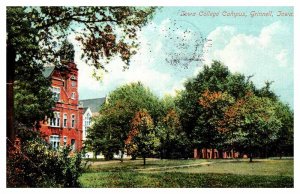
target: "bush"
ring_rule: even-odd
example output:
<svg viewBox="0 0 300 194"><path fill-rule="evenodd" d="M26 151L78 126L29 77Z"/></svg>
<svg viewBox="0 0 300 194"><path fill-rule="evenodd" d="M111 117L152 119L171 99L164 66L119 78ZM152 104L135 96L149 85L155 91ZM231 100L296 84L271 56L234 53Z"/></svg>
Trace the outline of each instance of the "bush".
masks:
<svg viewBox="0 0 300 194"><path fill-rule="evenodd" d="M50 145L45 142L39 135L29 130L28 133L20 133L21 139L21 146L18 148L14 148L8 151L7 166L7 187L79 187L80 185L78 178L82 174L83 168L81 161L81 153L71 153L71 149L68 147L57 150L52 149Z"/></svg>

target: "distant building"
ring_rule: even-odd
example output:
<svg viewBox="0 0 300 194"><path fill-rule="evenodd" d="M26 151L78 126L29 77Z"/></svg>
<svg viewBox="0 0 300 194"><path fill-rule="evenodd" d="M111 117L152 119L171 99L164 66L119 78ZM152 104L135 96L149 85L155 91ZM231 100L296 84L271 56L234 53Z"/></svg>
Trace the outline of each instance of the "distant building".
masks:
<svg viewBox="0 0 300 194"><path fill-rule="evenodd" d="M210 159L227 158L236 158L240 157L240 153L232 150L230 151L220 151L216 149L208 149L205 148L201 149L194 149L194 158L197 159L201 158L204 159ZM247 156L242 156L245 157Z"/></svg>
<svg viewBox="0 0 300 194"><path fill-rule="evenodd" d="M83 121L82 130L83 134L82 139L84 145L84 141L85 141L88 134L87 129L92 126L92 117L95 117L99 115L99 111L102 104L106 102L106 97L102 97L104 98L99 98L80 100L81 107L82 105L83 107L83 117L82 115ZM93 153L89 152L87 152L85 157L89 157L89 158L93 157Z"/></svg>
<svg viewBox="0 0 300 194"><path fill-rule="evenodd" d="M106 97L102 97L104 98L99 98L80 100L81 107L82 105L83 107L83 125L82 129L83 133L83 140L86 140L87 133L87 129L92 125L92 117L95 117L99 115L99 111L102 104L105 103L106 99Z"/></svg>

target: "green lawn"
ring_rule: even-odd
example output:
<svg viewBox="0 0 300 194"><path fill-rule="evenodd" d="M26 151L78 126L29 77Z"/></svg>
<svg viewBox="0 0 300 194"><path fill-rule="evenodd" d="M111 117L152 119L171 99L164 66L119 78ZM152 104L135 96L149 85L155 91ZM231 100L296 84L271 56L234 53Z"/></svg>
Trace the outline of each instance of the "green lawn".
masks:
<svg viewBox="0 0 300 194"><path fill-rule="evenodd" d="M150 187L161 188L196 187L198 188L203 187L207 188L218 187L228 187L232 188L243 187L293 187L293 160L282 160L266 159L260 160L256 159L253 163L249 163L248 160L147 160L147 164L144 168L142 160L131 161L127 160L122 163L118 161L96 162L80 177L80 181L83 187L124 188Z"/></svg>

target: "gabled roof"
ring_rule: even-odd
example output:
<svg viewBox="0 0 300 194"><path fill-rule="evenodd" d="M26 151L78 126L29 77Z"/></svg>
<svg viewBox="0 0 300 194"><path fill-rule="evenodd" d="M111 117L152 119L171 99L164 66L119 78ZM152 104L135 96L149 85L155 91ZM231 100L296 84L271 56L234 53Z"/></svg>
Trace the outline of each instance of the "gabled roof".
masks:
<svg viewBox="0 0 300 194"><path fill-rule="evenodd" d="M86 108L90 108L92 113L98 113L102 104L105 102L106 98L107 97L101 97L103 98L98 98L90 99L80 100L80 102L83 106L84 108L84 112L88 109Z"/></svg>
<svg viewBox="0 0 300 194"><path fill-rule="evenodd" d="M45 68L44 66L44 71L42 72L44 77L47 77L45 78L49 77L55 68L55 66L46 66Z"/></svg>

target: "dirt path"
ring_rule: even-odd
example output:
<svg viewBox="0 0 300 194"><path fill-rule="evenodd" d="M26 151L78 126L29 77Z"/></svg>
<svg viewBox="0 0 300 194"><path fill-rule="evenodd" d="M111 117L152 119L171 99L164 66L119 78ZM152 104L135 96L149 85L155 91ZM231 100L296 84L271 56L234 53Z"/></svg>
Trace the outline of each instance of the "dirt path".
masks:
<svg viewBox="0 0 300 194"><path fill-rule="evenodd" d="M100 165L111 164L119 163L122 161L118 160L114 160L110 161L95 161L97 162L89 161L88 163L89 165L94 166ZM147 161L152 161L159 160L161 159L153 158L147 158ZM123 161L124 163L131 162L133 161L129 159L124 159ZM136 159L135 161L137 161Z"/></svg>

